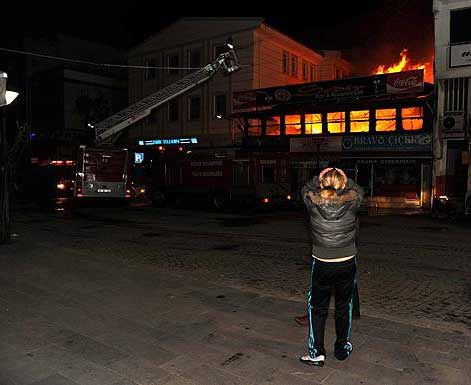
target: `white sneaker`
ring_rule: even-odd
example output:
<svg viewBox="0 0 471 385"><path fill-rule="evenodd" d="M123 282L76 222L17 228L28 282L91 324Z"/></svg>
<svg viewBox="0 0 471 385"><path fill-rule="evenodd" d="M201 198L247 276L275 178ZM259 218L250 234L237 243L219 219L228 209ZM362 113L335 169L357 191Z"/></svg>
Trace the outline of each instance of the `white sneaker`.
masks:
<svg viewBox="0 0 471 385"><path fill-rule="evenodd" d="M325 357L324 355L320 355L315 357L311 357L310 355L307 355L299 358L301 362L308 365L319 366L321 367L324 366L325 361Z"/></svg>

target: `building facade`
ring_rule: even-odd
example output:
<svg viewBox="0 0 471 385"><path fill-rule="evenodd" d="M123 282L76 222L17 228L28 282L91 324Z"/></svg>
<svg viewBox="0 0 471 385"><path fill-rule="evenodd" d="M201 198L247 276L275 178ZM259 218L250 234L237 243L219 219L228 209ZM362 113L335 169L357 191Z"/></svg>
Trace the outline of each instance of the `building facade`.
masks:
<svg viewBox="0 0 471 385"><path fill-rule="evenodd" d="M289 190L297 200L301 200L300 191L305 182L325 167L334 165L343 168L347 174L364 188L367 196L367 206L372 213L401 212L405 210L416 212L431 209L432 152L433 100L433 85L423 82L423 71L419 70L364 77L254 90L251 95L257 109L250 111L242 111L234 114L244 121L246 139L244 147L253 152L267 152L283 154L289 165L287 173L290 185ZM249 101L250 97L246 95L245 99Z"/></svg>
<svg viewBox="0 0 471 385"><path fill-rule="evenodd" d="M435 17L435 65L436 113L434 127L434 194L438 196L446 195L464 204L467 208L467 213L471 213L471 175L470 152L471 102L470 94L471 80L471 0L434 0L433 4Z"/></svg>
<svg viewBox="0 0 471 385"><path fill-rule="evenodd" d="M125 140L132 144L141 139L183 137L197 137L201 146L216 146L231 145L242 136L241 126L235 121L228 118L233 111L232 95L239 92L265 87L335 79L350 76L352 66L336 51L318 52L301 44L264 23L262 18L233 18L211 17L209 18L186 18L182 19L135 47L129 54L129 64L135 66L160 67L171 67L163 68L131 69L129 73L129 104L133 103L214 60L222 51L226 42L231 39L241 64L241 69L229 76L219 74L189 94L176 98L162 107L155 110L149 117L130 128L126 134Z"/></svg>
<svg viewBox="0 0 471 385"><path fill-rule="evenodd" d="M49 60L41 57L27 56L25 64L25 118L30 130L32 157L57 159L66 158L74 158L79 144L91 144L94 139L93 125L126 106L127 98L127 75L125 70L118 70L93 66L71 61ZM23 40L24 51L37 52L48 55L98 63L125 64L125 55L112 47L62 35L57 35L38 38L30 38Z"/></svg>

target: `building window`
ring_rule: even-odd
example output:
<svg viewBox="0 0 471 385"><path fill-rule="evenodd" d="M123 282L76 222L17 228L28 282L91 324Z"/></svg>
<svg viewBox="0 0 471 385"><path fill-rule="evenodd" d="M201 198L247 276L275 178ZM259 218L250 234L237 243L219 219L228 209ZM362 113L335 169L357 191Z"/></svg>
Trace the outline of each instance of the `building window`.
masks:
<svg viewBox="0 0 471 385"><path fill-rule="evenodd" d="M315 82L316 80L316 74L315 67L314 65L310 65L310 80L311 82Z"/></svg>
<svg viewBox="0 0 471 385"><path fill-rule="evenodd" d="M248 135L251 136L261 136L262 130L261 120L259 119L250 119L248 122Z"/></svg>
<svg viewBox="0 0 471 385"><path fill-rule="evenodd" d="M300 135L301 133L301 115L286 115L285 118L285 131L286 135Z"/></svg>
<svg viewBox="0 0 471 385"><path fill-rule="evenodd" d="M298 76L298 57L294 55L292 55L291 58L291 76L296 77Z"/></svg>
<svg viewBox="0 0 471 385"><path fill-rule="evenodd" d="M308 134L321 134L322 132L322 114L306 114L305 117L305 133Z"/></svg>
<svg viewBox="0 0 471 385"><path fill-rule="evenodd" d="M168 67L172 67L174 68L169 68L168 71L171 74L178 74L178 69L174 67L179 67L179 58L178 54L173 54L168 56L167 61Z"/></svg>
<svg viewBox="0 0 471 385"><path fill-rule="evenodd" d="M410 107L408 108L402 108L401 112L402 122L402 129L409 131L415 130L419 130L423 128L423 107Z"/></svg>
<svg viewBox="0 0 471 385"><path fill-rule="evenodd" d="M221 118L226 116L227 110L227 99L226 94L219 94L214 96L214 108L215 116Z"/></svg>
<svg viewBox="0 0 471 385"><path fill-rule="evenodd" d="M189 97L189 120L196 120L200 119L201 113L201 98L198 96L193 96Z"/></svg>
<svg viewBox="0 0 471 385"><path fill-rule="evenodd" d="M271 183L275 183L275 165L262 165L262 183L266 184Z"/></svg>
<svg viewBox="0 0 471 385"><path fill-rule="evenodd" d="M191 67L201 67L202 60L201 59L201 50L198 48L193 48L188 50L188 66Z"/></svg>
<svg viewBox="0 0 471 385"><path fill-rule="evenodd" d="M267 118L266 125L266 134L267 136L271 136L280 135L280 116L274 116Z"/></svg>
<svg viewBox="0 0 471 385"><path fill-rule="evenodd" d="M354 133L361 132L368 132L369 130L369 110L361 110L357 111L350 111L350 132Z"/></svg>
<svg viewBox="0 0 471 385"><path fill-rule="evenodd" d="M330 112L332 113L327 113L327 126L328 132L333 133L344 133L345 131L345 112Z"/></svg>
<svg viewBox="0 0 471 385"><path fill-rule="evenodd" d="M375 131L381 132L392 131L396 131L396 109L377 109L375 112Z"/></svg>
<svg viewBox="0 0 471 385"><path fill-rule="evenodd" d="M285 51L283 51L282 58L282 70L283 74L289 74L289 53Z"/></svg>
<svg viewBox="0 0 471 385"><path fill-rule="evenodd" d="M146 67L144 72L145 80L152 80L156 78L156 60L154 59L150 59L145 61L145 67Z"/></svg>
<svg viewBox="0 0 471 385"><path fill-rule="evenodd" d="M454 10L450 11L450 43L452 44L466 42L471 42L471 28L468 27L471 25L471 8L464 8L466 9Z"/></svg>
<svg viewBox="0 0 471 385"><path fill-rule="evenodd" d="M340 68L336 68L336 79L342 79L343 77L343 72Z"/></svg>
<svg viewBox="0 0 471 385"><path fill-rule="evenodd" d="M178 99L174 99L168 103L168 120L172 122L177 121L178 121L179 117L179 106Z"/></svg>
<svg viewBox="0 0 471 385"><path fill-rule="evenodd" d="M308 81L308 63L304 61L303 60L302 67L302 77L303 81Z"/></svg>

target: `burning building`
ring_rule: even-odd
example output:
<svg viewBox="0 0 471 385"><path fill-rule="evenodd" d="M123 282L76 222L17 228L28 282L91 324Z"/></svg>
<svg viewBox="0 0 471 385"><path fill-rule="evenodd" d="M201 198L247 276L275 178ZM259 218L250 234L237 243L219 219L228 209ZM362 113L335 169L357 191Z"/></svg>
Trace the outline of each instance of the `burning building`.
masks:
<svg viewBox="0 0 471 385"><path fill-rule="evenodd" d="M466 214L471 214L471 173L470 150L471 124L471 101L470 94L471 80L471 23L471 1L467 0L462 1L454 0L447 1L434 0L435 24L435 86L437 98L436 117L434 131L434 192L437 197L455 202L458 209L465 209Z"/></svg>
<svg viewBox="0 0 471 385"><path fill-rule="evenodd" d="M328 165L336 165L345 169L350 177L358 182L366 190L369 212L382 212L429 209L431 204L432 170L433 85L423 81L425 68L408 71L390 73L383 67L384 73L370 76L262 89L234 94L234 106L240 110L233 115L243 121L245 129L245 147L253 152L282 153L287 162L286 174L290 184L290 190L293 197L300 199L300 189L307 180Z"/></svg>

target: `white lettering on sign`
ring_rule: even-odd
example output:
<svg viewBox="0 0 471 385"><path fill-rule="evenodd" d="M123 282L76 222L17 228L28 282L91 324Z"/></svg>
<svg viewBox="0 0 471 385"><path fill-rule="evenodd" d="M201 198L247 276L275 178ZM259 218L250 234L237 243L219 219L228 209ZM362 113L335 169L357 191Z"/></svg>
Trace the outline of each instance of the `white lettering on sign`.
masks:
<svg viewBox="0 0 471 385"><path fill-rule="evenodd" d="M222 177L223 175L222 171L206 171L202 172L198 171L193 171L192 174L192 176L199 177Z"/></svg>
<svg viewBox="0 0 471 385"><path fill-rule="evenodd" d="M192 162L190 163L191 167L211 166L222 166L222 161L200 161L198 162Z"/></svg>
<svg viewBox="0 0 471 385"><path fill-rule="evenodd" d="M276 160L260 160L260 164L263 165L274 165L276 164Z"/></svg>
<svg viewBox="0 0 471 385"><path fill-rule="evenodd" d="M469 66L471 65L471 43L467 43L463 44L457 44L451 45L450 50L450 67Z"/></svg>

